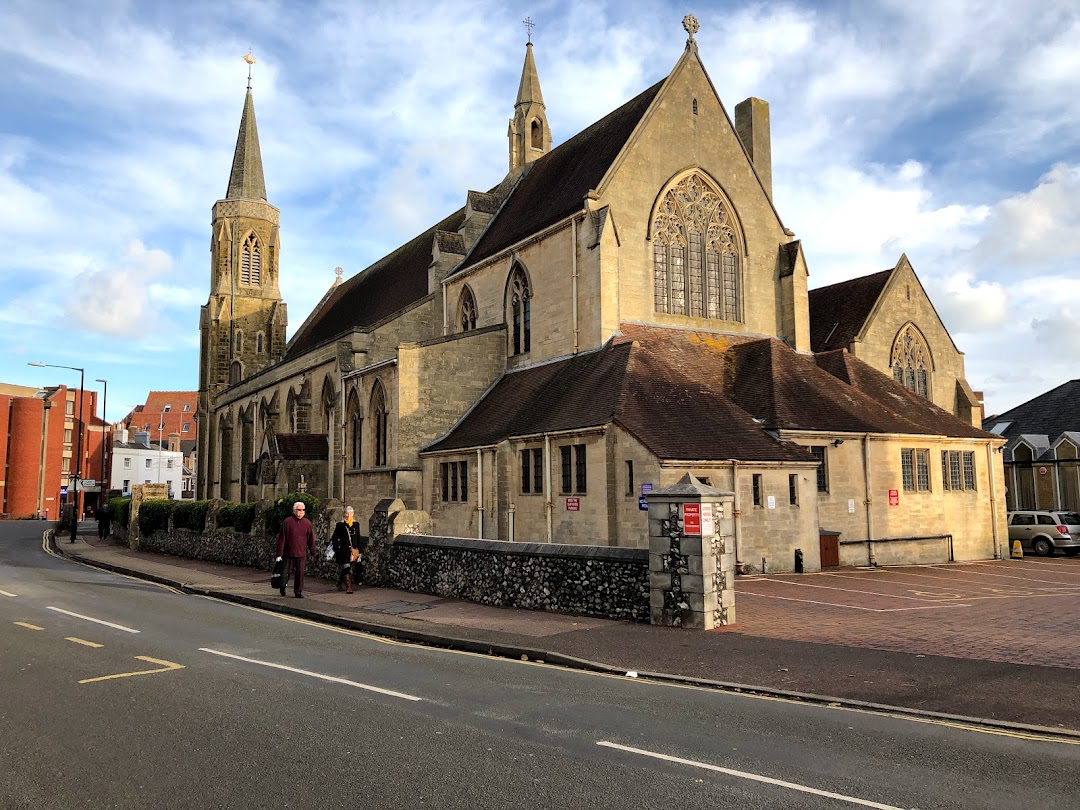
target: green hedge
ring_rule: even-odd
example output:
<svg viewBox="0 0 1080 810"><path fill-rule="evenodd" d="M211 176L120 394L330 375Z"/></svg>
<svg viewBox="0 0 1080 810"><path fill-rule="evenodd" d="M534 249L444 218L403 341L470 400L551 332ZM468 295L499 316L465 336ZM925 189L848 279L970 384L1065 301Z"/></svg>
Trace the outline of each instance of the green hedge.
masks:
<svg viewBox="0 0 1080 810"><path fill-rule="evenodd" d="M230 527L241 533L250 533L254 521L256 510L256 504L252 503L235 504L227 502L222 504L217 514L217 528L225 528Z"/></svg>
<svg viewBox="0 0 1080 810"><path fill-rule="evenodd" d="M308 493L293 492L275 500L272 506L264 513L265 527L267 533L276 537L280 531L282 522L286 517L292 513L293 505L298 501L304 502L306 506L306 516L313 521L315 513L319 511L321 505L320 500Z"/></svg>
<svg viewBox="0 0 1080 810"><path fill-rule="evenodd" d="M117 497L115 498L110 498L108 502L112 522L126 528L129 526L130 507L131 502L130 498Z"/></svg>
<svg viewBox="0 0 1080 810"><path fill-rule="evenodd" d="M175 529L186 529L198 532L202 532L205 528L207 514L210 502L206 500L192 501L177 501L172 511L173 525Z"/></svg>
<svg viewBox="0 0 1080 810"><path fill-rule="evenodd" d="M177 502L167 499L148 499L141 504L139 511L139 527L141 535L147 535L159 530L166 531L168 528L169 516Z"/></svg>

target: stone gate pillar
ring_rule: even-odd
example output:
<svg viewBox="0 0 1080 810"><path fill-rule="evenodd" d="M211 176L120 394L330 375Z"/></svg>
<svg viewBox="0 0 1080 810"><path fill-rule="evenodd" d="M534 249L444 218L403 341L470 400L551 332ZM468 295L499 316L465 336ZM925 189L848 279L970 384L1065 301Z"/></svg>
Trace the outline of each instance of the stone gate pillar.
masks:
<svg viewBox="0 0 1080 810"><path fill-rule="evenodd" d="M382 585L386 580L386 564L394 538L392 528L395 516L404 510L404 503L398 498L387 498L379 501L368 521L368 543L363 568L364 584Z"/></svg>
<svg viewBox="0 0 1080 810"><path fill-rule="evenodd" d="M706 629L735 623L734 575L735 565L733 530L733 493L720 491L687 474L677 484L648 494L649 520L650 602L651 624Z"/></svg>

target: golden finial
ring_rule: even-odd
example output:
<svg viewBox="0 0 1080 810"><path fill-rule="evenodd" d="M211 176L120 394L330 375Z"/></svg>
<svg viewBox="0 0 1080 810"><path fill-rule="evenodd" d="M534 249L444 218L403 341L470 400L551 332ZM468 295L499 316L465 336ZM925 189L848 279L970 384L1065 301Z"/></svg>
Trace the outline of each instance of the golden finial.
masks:
<svg viewBox="0 0 1080 810"><path fill-rule="evenodd" d="M242 58L248 64L248 82L247 89L251 90L252 66L256 63L256 59L250 49Z"/></svg>

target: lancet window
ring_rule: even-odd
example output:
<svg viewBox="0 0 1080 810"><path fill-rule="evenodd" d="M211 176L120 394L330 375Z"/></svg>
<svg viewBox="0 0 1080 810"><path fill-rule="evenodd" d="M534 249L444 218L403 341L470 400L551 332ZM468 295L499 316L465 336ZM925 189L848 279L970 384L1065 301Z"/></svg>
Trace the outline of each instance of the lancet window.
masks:
<svg viewBox="0 0 1080 810"><path fill-rule="evenodd" d="M894 344L890 363L895 380L924 398L929 398L929 389L931 362L928 349L922 337L913 325L909 324L900 331Z"/></svg>
<svg viewBox="0 0 1080 810"><path fill-rule="evenodd" d="M387 462L388 428L388 411L383 387L380 382L376 382L373 389L371 399L371 410L373 426L373 442L374 466L385 466Z"/></svg>
<svg viewBox="0 0 1080 810"><path fill-rule="evenodd" d="M512 355L527 353L531 350L531 291L528 278L520 264L515 264L511 274L509 289L509 298L511 322Z"/></svg>
<svg viewBox="0 0 1080 810"><path fill-rule="evenodd" d="M261 252L258 239L254 233L249 233L242 244L241 253L240 280L242 284L256 285L261 284Z"/></svg>
<svg viewBox="0 0 1080 810"><path fill-rule="evenodd" d="M665 193L654 215L652 226L654 273L654 310L661 313L734 321L742 321L740 270L740 251L736 234L736 225L729 209L718 191L700 174L695 173L686 177Z"/></svg>
<svg viewBox="0 0 1080 810"><path fill-rule="evenodd" d="M477 306L474 294L466 284L462 290L459 305L459 322L462 333L476 329L477 313Z"/></svg>

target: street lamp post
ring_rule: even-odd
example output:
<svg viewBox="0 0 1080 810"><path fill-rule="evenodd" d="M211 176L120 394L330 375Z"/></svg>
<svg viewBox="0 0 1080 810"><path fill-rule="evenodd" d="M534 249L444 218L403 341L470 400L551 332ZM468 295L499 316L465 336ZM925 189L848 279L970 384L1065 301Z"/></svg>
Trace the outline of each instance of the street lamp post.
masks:
<svg viewBox="0 0 1080 810"><path fill-rule="evenodd" d="M100 494L100 502L99 506L104 506L106 495L106 485L107 453L108 441L110 433L106 410L107 398L107 381L99 378L94 381L103 383L103 410L102 419L103 423L102 446L102 466L101 481L99 482Z"/></svg>
<svg viewBox="0 0 1080 810"><path fill-rule="evenodd" d="M28 366L59 368L80 371L80 382L78 400L78 433L77 448L74 468L72 496L73 505L71 530L69 542L73 544L76 540L79 517L78 498L82 456L82 438L83 394L85 373L84 368L42 363L31 361Z"/></svg>
<svg viewBox="0 0 1080 810"><path fill-rule="evenodd" d="M162 483L162 437L164 422L164 413L167 411L163 408L159 417L159 447L158 470L157 483Z"/></svg>

